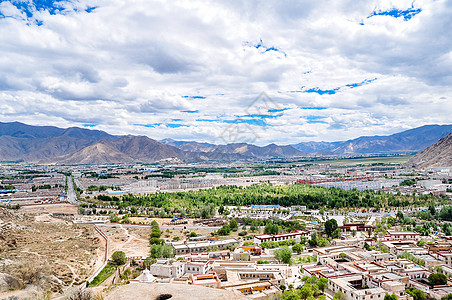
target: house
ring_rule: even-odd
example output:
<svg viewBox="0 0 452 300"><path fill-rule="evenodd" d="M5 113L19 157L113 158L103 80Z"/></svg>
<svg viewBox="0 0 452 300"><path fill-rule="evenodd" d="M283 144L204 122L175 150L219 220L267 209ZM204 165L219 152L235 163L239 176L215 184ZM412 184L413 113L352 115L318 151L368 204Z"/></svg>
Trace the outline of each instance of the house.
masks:
<svg viewBox="0 0 452 300"><path fill-rule="evenodd" d="M276 242L290 240L294 240L298 243L300 243L301 239L301 237L309 238L310 234L310 230L298 230L298 231L290 233L286 233L273 235L268 234L260 235L255 235L254 238L254 243L259 244L263 242L271 241Z"/></svg>
<svg viewBox="0 0 452 300"><path fill-rule="evenodd" d="M233 260L237 260L238 261L240 260L249 261L251 260L251 256L260 256L262 253L262 249L263 248L258 245L250 245L246 246L241 246L234 249L233 254Z"/></svg>
<svg viewBox="0 0 452 300"><path fill-rule="evenodd" d="M191 281L190 283L194 285L210 287L215 288L220 288L221 286L221 282L219 278L215 272L210 272L207 274L191 274L190 277Z"/></svg>
<svg viewBox="0 0 452 300"><path fill-rule="evenodd" d="M177 261L175 262L163 261L159 261L156 263L151 265L149 269L150 272L153 276L171 278L178 278L184 275L185 272L184 269L185 262L181 262Z"/></svg>

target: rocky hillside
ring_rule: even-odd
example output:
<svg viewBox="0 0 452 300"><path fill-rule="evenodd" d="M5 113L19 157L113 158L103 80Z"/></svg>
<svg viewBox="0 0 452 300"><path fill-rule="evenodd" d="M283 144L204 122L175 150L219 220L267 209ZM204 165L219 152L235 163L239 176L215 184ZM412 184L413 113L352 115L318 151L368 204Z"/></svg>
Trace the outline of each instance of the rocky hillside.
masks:
<svg viewBox="0 0 452 300"><path fill-rule="evenodd" d="M452 167L452 133L447 136L442 138L437 142L424 150L418 153L409 160L406 164L408 165L412 165L418 168L427 169L433 167Z"/></svg>

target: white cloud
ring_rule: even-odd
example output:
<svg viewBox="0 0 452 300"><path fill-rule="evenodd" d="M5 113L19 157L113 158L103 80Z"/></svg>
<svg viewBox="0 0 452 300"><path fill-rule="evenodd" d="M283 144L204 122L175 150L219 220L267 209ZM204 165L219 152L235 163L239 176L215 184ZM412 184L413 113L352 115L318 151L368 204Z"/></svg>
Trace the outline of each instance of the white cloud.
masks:
<svg viewBox="0 0 452 300"><path fill-rule="evenodd" d="M32 18L6 0L0 5L0 47L0 117L2 121L20 121L38 125L79 126L86 124L97 124L96 128L115 134L144 134L157 139L168 137L189 140L221 142L220 136L229 123L224 122L244 115L247 108L262 91L266 92L280 108L286 108L281 117L264 119L268 126L249 125L259 134L259 144L274 142L282 144L311 140L332 140L353 138L365 134L388 134L425 124L449 123L452 107L449 103L452 89L452 42L450 38L452 5L447 1L416 1L412 6L412 1L280 1L274 2L250 1L161 1L82 0L63 3L64 13L43 9L31 9ZM391 10L405 11L420 9L409 20L384 14ZM190 126L175 128L165 126L172 123ZM327 107L321 110L306 109L302 107ZM97 7L89 13L84 10L89 7ZM162 124L147 127L135 125ZM181 111L198 111L189 114ZM322 92L302 93L317 90Z"/></svg>

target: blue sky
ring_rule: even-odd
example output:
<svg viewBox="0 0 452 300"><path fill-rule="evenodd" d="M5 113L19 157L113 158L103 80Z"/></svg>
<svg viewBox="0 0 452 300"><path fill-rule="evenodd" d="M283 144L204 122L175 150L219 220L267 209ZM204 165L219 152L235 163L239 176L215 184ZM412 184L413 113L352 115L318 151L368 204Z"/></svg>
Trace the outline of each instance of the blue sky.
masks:
<svg viewBox="0 0 452 300"><path fill-rule="evenodd" d="M35 125L76 126L104 130L110 133L146 135L155 139L168 138L216 143L225 143L225 132L236 130L244 140L254 140L258 144L288 144L304 141L343 140L364 135L384 135L427 124L450 124L452 112L452 39L448 38L452 30L452 2L444 0L406 1L369 0L291 1L230 1L78 0L0 1L0 122L17 121Z"/></svg>

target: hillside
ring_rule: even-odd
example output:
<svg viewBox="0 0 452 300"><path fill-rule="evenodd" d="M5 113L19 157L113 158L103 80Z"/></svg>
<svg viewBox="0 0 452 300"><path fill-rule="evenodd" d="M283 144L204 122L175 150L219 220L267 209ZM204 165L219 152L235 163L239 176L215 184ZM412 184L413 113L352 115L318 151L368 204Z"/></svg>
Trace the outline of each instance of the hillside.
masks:
<svg viewBox="0 0 452 300"><path fill-rule="evenodd" d="M440 139L439 141L420 152L407 161L406 165L412 165L418 168L427 169L433 167L452 167L452 134L449 135Z"/></svg>

